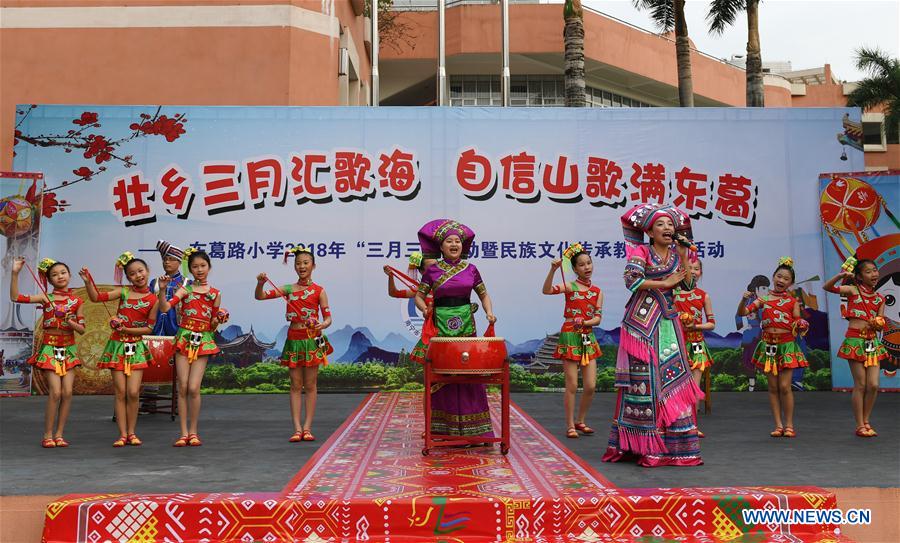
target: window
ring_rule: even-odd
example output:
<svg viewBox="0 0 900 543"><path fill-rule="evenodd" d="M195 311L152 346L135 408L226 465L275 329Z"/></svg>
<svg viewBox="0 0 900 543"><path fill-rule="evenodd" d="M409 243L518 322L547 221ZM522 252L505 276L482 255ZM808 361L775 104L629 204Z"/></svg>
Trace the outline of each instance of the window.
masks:
<svg viewBox="0 0 900 543"><path fill-rule="evenodd" d="M883 123L879 122L863 122L863 127L864 145L883 145L884 143L882 136L882 129Z"/></svg>
<svg viewBox="0 0 900 543"><path fill-rule="evenodd" d="M510 78L510 106L556 107L565 105L565 85L563 75L518 75ZM450 106L501 106L500 75L450 75ZM647 103L607 91L586 86L585 95L587 105L593 107L651 107Z"/></svg>

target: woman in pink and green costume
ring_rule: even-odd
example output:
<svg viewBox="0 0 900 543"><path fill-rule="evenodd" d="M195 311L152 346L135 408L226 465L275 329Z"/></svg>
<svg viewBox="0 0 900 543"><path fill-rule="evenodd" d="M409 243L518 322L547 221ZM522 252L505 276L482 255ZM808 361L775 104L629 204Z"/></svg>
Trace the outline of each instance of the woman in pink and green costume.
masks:
<svg viewBox="0 0 900 543"><path fill-rule="evenodd" d="M622 324L616 371L617 402L608 447L602 459L609 462L634 459L643 467L671 466L692 466L702 464L698 435L693 413L694 404L704 396L692 378L678 311L674 304L674 289L678 286L689 289L694 285L688 260L695 258L677 238L691 235L690 220L684 212L671 205L640 204L629 211L621 218L625 235L627 260L624 276L626 287L633 293L627 304ZM650 236L650 244L643 243L645 232Z"/></svg>
<svg viewBox="0 0 900 543"><path fill-rule="evenodd" d="M418 234L425 258L442 258L425 270L416 296L416 305L426 316L426 322L431 318L438 337L468 337L477 335L470 296L473 291L478 295L489 323L495 323L491 300L477 268L466 260L475 234L470 228L456 221L448 219L439 219L427 223ZM485 386L480 384L445 384L432 393L432 431L438 434L493 437L490 415ZM433 308L428 306L426 298L430 292L434 298Z"/></svg>

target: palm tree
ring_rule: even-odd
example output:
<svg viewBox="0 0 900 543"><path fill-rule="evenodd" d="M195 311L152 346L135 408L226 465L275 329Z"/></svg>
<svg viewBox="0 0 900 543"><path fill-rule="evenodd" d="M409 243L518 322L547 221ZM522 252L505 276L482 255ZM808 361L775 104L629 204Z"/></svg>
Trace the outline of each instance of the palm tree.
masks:
<svg viewBox="0 0 900 543"><path fill-rule="evenodd" d="M583 14L581 0L566 0L564 7L564 28L565 90L565 107L585 107L586 103L585 94L584 45L584 33Z"/></svg>
<svg viewBox="0 0 900 543"><path fill-rule="evenodd" d="M693 107L694 103L691 64L691 52L687 25L684 13L685 0L632 0L635 7L640 10L649 10L652 18L660 31L664 33L675 31L675 43L678 78L679 101L680 107Z"/></svg>
<svg viewBox="0 0 900 543"><path fill-rule="evenodd" d="M707 18L710 22L710 32L721 34L725 28L733 24L739 11L746 11L748 24L748 35L746 65L746 106L751 107L764 107L764 94L761 53L759 35L759 19L758 15L759 0L712 0Z"/></svg>
<svg viewBox="0 0 900 543"><path fill-rule="evenodd" d="M900 59L888 57L888 54L877 48L863 48L856 50L856 65L859 70L866 72L870 75L858 82L856 87L848 97L847 106L859 106L864 110L868 110L880 105L884 108L886 130L891 139L896 135L900 124Z"/></svg>

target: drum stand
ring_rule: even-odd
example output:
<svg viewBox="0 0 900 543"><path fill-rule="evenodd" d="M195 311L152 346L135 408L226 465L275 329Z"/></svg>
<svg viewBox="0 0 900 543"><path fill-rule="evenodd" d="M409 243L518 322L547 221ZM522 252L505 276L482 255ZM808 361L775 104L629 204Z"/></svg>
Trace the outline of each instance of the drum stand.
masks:
<svg viewBox="0 0 900 543"><path fill-rule="evenodd" d="M432 448L500 443L500 451L504 456L508 453L510 446L510 387L509 358L504 363L502 369L492 371L484 369L481 373L462 374L433 370L431 360L426 358L424 366L424 394L425 444L421 454L427 456ZM457 436L432 433L430 424L432 411L431 390L434 384L470 384L501 385L501 437L465 436Z"/></svg>

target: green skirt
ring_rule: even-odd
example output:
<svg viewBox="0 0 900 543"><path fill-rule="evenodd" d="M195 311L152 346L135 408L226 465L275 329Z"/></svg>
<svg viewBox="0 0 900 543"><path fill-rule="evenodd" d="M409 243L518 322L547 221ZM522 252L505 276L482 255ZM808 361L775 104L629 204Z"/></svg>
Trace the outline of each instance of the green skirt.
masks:
<svg viewBox="0 0 900 543"><path fill-rule="evenodd" d="M765 373L770 374L777 375L780 370L785 370L803 367L808 367L808 363L805 358L805 356L795 341L792 338L789 342L767 344L764 340L758 343L752 358L754 364ZM774 352L770 354L766 352L768 347L774 347Z"/></svg>
<svg viewBox="0 0 900 543"><path fill-rule="evenodd" d="M133 370L144 369L148 367L153 357L146 345L143 341L134 342L134 353L129 356L126 353L126 342L119 341L110 339L106 345L99 361L97 367L101 369L109 369L115 371L125 371L126 364Z"/></svg>
<svg viewBox="0 0 900 543"><path fill-rule="evenodd" d="M564 331L560 332L559 339L553 357L558 359L582 362L585 352L588 360L593 360L599 357L602 353L593 331L588 333L589 344L585 346L581 332L568 331Z"/></svg>
<svg viewBox="0 0 900 543"><path fill-rule="evenodd" d="M213 331L199 332L201 337L199 346L196 352L196 357L209 356L221 352L215 342ZM184 328L180 328L175 336L175 351L180 354L191 357L191 337L192 331Z"/></svg>
<svg viewBox="0 0 900 543"><path fill-rule="evenodd" d="M325 347L321 348L317 345L316 338L293 339L289 337L285 342L282 352L281 359L281 364L290 368L303 367L310 367L317 366L321 364L327 364L327 355L334 352L333 348L325 335L322 335L325 341Z"/></svg>
<svg viewBox="0 0 900 543"><path fill-rule="evenodd" d="M865 367L875 366L879 366L881 361L888 358L889 354L884 346L876 336L873 340L874 351L870 353L866 353L866 339L858 337L846 337L838 351L837 356L850 361L864 363Z"/></svg>

